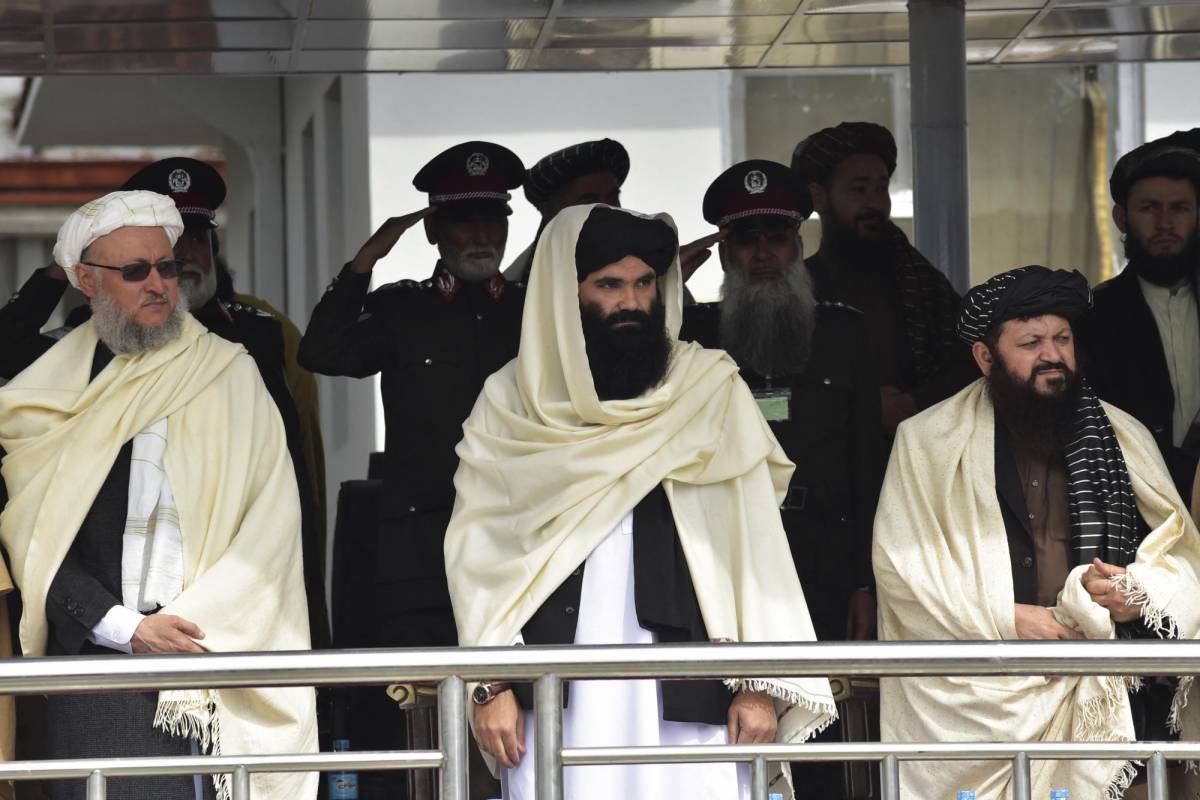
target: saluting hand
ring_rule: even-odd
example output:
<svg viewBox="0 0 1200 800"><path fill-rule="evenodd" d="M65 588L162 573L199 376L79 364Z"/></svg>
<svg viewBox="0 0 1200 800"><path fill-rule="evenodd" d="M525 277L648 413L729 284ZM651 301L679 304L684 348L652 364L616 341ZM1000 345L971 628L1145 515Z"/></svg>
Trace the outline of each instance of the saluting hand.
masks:
<svg viewBox="0 0 1200 800"><path fill-rule="evenodd" d="M145 617L138 625L131 640L131 648L134 653L202 653L207 651L194 640L202 639L206 636L197 625L181 617L167 614L153 614Z"/></svg>
<svg viewBox="0 0 1200 800"><path fill-rule="evenodd" d="M430 206L422 210L401 216L389 218L365 243L351 262L351 267L354 272L363 273L370 272L378 261L387 255L398 241L402 234L418 222L438 211L436 206Z"/></svg>
<svg viewBox="0 0 1200 800"><path fill-rule="evenodd" d="M728 742L732 744L765 744L774 742L777 729L777 718L773 700L767 693L742 690L734 698L727 713Z"/></svg>
<svg viewBox="0 0 1200 800"><path fill-rule="evenodd" d="M1081 578L1084 587L1094 601L1109 611L1111 618L1118 623L1129 622L1138 618L1141 612L1141 605L1128 603L1128 596L1115 585L1112 579L1126 573L1125 569L1104 562L1096 558Z"/></svg>
<svg viewBox="0 0 1200 800"><path fill-rule="evenodd" d="M680 247L679 252L682 280L686 283L691 276L706 262L711 255L711 247L726 238L728 232L723 229Z"/></svg>

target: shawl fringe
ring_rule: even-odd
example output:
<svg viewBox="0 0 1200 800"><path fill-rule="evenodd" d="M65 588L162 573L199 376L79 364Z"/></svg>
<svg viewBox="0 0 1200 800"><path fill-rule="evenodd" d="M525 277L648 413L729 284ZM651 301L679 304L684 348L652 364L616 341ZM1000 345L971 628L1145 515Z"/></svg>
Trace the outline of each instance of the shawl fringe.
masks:
<svg viewBox="0 0 1200 800"><path fill-rule="evenodd" d="M187 692L185 697L166 699L160 696L152 726L172 736L191 739L196 742L202 752L214 756L222 756L220 718L215 697L210 692ZM230 773L217 773L212 776L217 800L232 800L231 777Z"/></svg>
<svg viewBox="0 0 1200 800"><path fill-rule="evenodd" d="M1092 697L1076 706L1080 715L1079 730L1081 738L1086 741L1120 741L1126 738L1113 728L1113 720L1118 719L1123 706L1127 701L1128 692L1140 689L1141 683L1140 679L1118 676L1105 676L1097 678L1104 692L1098 696Z"/></svg>
<svg viewBox="0 0 1200 800"><path fill-rule="evenodd" d="M1127 596L1126 605L1142 606L1141 617L1146 626L1162 639L1179 639L1179 627L1177 621L1162 608L1153 603L1145 587L1131 574L1127 572L1111 578L1112 585Z"/></svg>
<svg viewBox="0 0 1200 800"><path fill-rule="evenodd" d="M839 718L834 702L825 703L816 701L788 686L770 679L724 679L725 686L734 694L742 690L765 693L789 706L799 707L818 715L818 723L800 731L799 741L806 741L822 732Z"/></svg>
<svg viewBox="0 0 1200 800"><path fill-rule="evenodd" d="M1105 790L1105 800L1122 800L1126 791L1131 785L1137 774L1137 767L1142 766L1142 762L1134 761L1123 761L1120 765Z"/></svg>

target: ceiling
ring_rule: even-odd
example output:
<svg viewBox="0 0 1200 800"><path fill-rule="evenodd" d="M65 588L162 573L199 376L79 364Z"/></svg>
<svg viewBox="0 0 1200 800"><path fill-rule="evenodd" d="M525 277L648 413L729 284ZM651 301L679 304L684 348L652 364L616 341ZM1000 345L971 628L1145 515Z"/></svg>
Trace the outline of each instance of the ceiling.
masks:
<svg viewBox="0 0 1200 800"><path fill-rule="evenodd" d="M0 74L258 74L426 71L593 70L889 66L908 63L906 3L901 0L157 0L0 0ZM979 64L1193 60L1200 57L1200 3L1159 0L966 0L969 62Z"/></svg>

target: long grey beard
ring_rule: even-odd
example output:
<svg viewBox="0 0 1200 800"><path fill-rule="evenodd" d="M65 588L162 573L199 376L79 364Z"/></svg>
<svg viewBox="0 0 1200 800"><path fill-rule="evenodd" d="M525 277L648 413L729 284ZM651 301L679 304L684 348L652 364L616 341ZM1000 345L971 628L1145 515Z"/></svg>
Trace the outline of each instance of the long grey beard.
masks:
<svg viewBox="0 0 1200 800"><path fill-rule="evenodd" d="M720 344L740 365L766 377L802 374L809 361L815 324L816 302L809 273L799 258L779 280L752 280L732 265L727 265L723 282L719 330Z"/></svg>
<svg viewBox="0 0 1200 800"><path fill-rule="evenodd" d="M128 317L111 296L100 290L91 302L94 322L99 339L115 353L133 355L159 348L175 340L181 335L187 308L187 300L181 292L176 307L165 322L158 326L143 326Z"/></svg>
<svg viewBox="0 0 1200 800"><path fill-rule="evenodd" d="M489 247L472 247L456 253L444 252L440 253L443 266L454 276L467 283L477 283L488 279L498 274L503 254L503 248Z"/></svg>

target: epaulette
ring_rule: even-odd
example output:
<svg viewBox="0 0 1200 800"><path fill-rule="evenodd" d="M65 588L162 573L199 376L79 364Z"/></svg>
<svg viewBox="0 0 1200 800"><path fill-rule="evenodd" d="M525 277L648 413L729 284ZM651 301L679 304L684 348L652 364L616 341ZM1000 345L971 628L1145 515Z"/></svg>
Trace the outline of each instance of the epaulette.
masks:
<svg viewBox="0 0 1200 800"><path fill-rule="evenodd" d="M404 279L379 286L376 291L384 291L405 289L406 290L420 288L424 285L417 281L409 279Z"/></svg>
<svg viewBox="0 0 1200 800"><path fill-rule="evenodd" d="M271 314L256 307L234 301L227 303L226 306L231 313L240 313L253 316L257 316L267 318L274 318Z"/></svg>
<svg viewBox="0 0 1200 800"><path fill-rule="evenodd" d="M863 311L852 305L839 301L821 301L816 304L818 308L834 309L848 311L860 315L864 315Z"/></svg>

